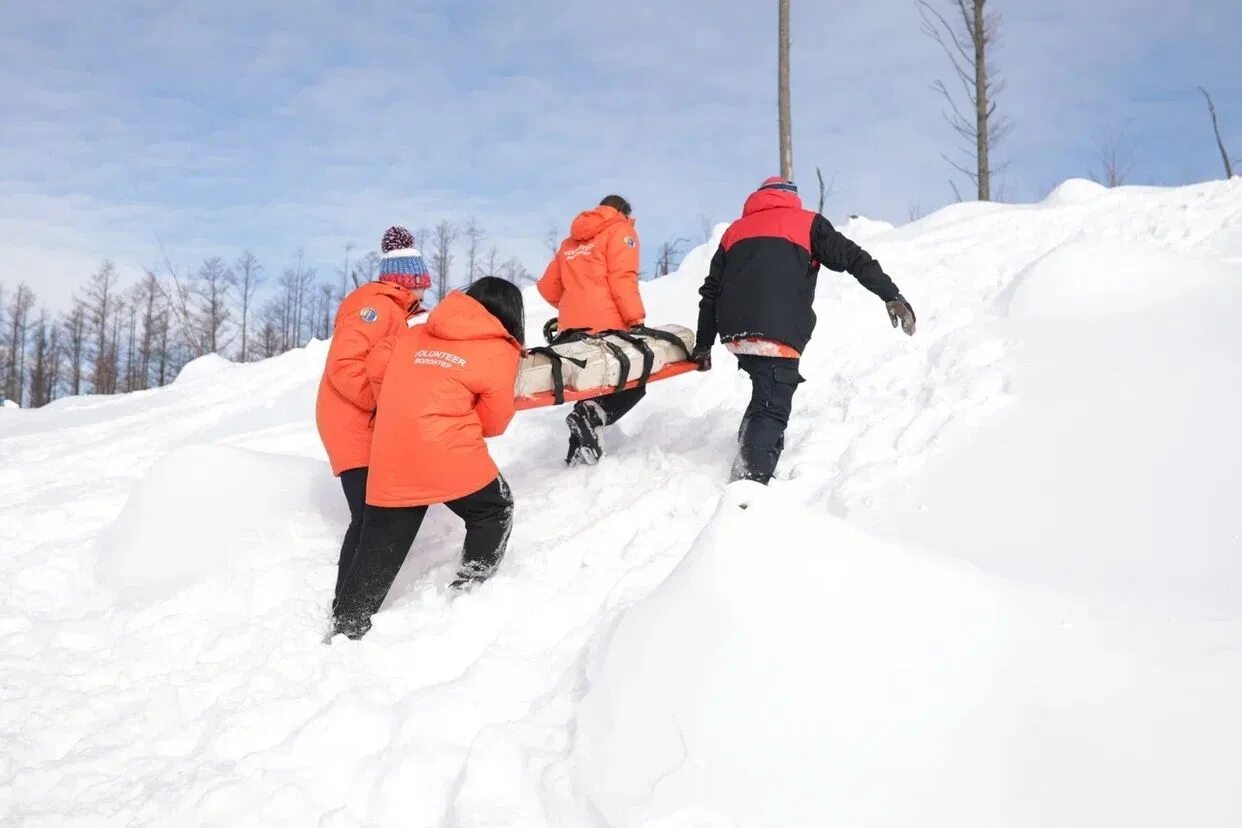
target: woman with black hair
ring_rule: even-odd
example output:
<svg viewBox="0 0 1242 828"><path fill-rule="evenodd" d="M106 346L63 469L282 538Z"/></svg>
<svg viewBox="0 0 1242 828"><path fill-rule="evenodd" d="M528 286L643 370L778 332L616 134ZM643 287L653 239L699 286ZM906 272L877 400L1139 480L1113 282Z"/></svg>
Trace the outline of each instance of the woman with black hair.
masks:
<svg viewBox="0 0 1242 828"><path fill-rule="evenodd" d="M380 608L419 530L429 505L444 503L467 524L461 564L451 587L462 590L491 576L504 555L512 527L513 503L509 488L489 454L484 438L501 435L514 415L514 389L523 340L524 312L522 295L515 284L489 276L473 284L466 292L452 292L435 307L425 324L380 342L367 360L367 372L378 402L362 530L354 560L335 605L335 631L359 639L371 628L371 616Z"/></svg>

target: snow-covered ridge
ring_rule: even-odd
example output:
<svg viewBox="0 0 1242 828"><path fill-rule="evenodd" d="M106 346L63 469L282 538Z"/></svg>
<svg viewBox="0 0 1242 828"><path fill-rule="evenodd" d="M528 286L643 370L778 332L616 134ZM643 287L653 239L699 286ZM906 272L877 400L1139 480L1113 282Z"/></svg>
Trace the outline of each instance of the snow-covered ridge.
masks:
<svg viewBox="0 0 1242 828"><path fill-rule="evenodd" d="M1234 745L1242 738L1242 606L1236 504L1242 348L1231 321L1242 301L1242 180L1175 189L1115 188L1068 181L1039 205L956 205L900 228L844 223L893 275L920 316L913 340L892 332L881 304L846 275L821 274L818 330L807 354L779 478L769 491L722 490L748 389L723 351L713 372L661 383L607 441L608 457L597 469L563 469L563 411L525 412L492 448L519 501L512 550L499 575L476 593L451 601L445 590L462 534L457 520L434 510L371 634L363 641L321 645L345 509L313 431L313 401L326 343L253 364L196 363L171 387L112 398L82 397L0 417L0 815L13 824L602 826L1239 824ZM692 250L677 273L643 286L651 319L691 323L712 244ZM532 290L527 295L532 340L548 314Z"/></svg>

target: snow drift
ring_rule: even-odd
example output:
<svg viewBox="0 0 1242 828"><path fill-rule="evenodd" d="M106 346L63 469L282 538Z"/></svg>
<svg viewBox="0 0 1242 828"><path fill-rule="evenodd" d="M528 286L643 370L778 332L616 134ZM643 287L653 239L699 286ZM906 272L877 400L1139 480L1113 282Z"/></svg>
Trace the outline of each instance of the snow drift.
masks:
<svg viewBox="0 0 1242 828"><path fill-rule="evenodd" d="M831 814L839 824L929 824L927 813L944 813L944 824L999 824L1008 766L996 758L1015 737L1012 695L998 693L1000 654L1013 635L1008 589L955 562L930 560L877 542L839 522L752 492L742 483L731 487L714 519L683 562L653 594L629 610L600 647L601 665L587 672L588 692L580 708L575 757L583 788L610 825L640 825L693 812L724 825L804 825L811 814Z"/></svg>
<svg viewBox="0 0 1242 828"><path fill-rule="evenodd" d="M95 550L98 582L130 602L171 596L187 586L210 579L243 580L264 569L278 570L294 563L285 556L297 536L292 527L323 526L323 515L332 513L339 495L330 477L324 478L320 462L299 458L277 458L245 450L209 445L193 445L175 449L157 461L133 490L117 520L101 534Z"/></svg>
<svg viewBox="0 0 1242 828"><path fill-rule="evenodd" d="M920 333L911 341L892 332L882 306L846 276L822 274L817 302L820 325L808 350L779 477L761 496L723 490L748 389L722 350L715 371L658 384L630 417L606 435L607 459L596 469L564 469L564 410L526 411L492 448L519 501L511 552L496 579L456 601L445 590L462 537L458 521L435 509L366 640L322 645L345 508L319 448L311 413L326 343L258 364L195 363L172 387L114 398L82 397L0 417L0 740L0 821L26 825L654 826L877 825L1238 825L1237 744L1242 738L1242 606L1237 523L1241 342L1233 327L1242 258L1242 180L1175 189L1101 187L1070 181L1037 205L959 204L898 229L860 222L857 229L919 311ZM643 286L651 318L691 323L711 245L690 252L678 273ZM532 339L548 311L528 292Z"/></svg>

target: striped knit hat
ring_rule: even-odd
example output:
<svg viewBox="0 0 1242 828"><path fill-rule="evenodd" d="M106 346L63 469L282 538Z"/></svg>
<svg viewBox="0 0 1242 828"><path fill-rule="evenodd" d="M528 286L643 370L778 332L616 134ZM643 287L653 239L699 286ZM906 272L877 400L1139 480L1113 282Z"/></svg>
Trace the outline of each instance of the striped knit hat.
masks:
<svg viewBox="0 0 1242 828"><path fill-rule="evenodd" d="M394 284L411 289L429 289L431 285L431 278L420 253L415 246L413 235L404 227L392 226L384 234L381 242L382 256L379 269L378 281Z"/></svg>
<svg viewBox="0 0 1242 828"><path fill-rule="evenodd" d="M759 190L770 190L768 189L790 192L796 194L798 191L796 186L793 182L778 176L774 176L766 179L759 188Z"/></svg>

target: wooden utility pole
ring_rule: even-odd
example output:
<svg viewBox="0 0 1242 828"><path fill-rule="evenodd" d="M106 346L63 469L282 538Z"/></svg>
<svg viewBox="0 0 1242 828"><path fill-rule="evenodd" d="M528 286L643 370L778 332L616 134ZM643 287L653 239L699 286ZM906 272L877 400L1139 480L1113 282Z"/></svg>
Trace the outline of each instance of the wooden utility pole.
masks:
<svg viewBox="0 0 1242 828"><path fill-rule="evenodd" d="M793 166L790 103L790 66L789 62L790 44L790 0L779 0L779 18L778 97L780 148L780 174L784 179L793 180Z"/></svg>

